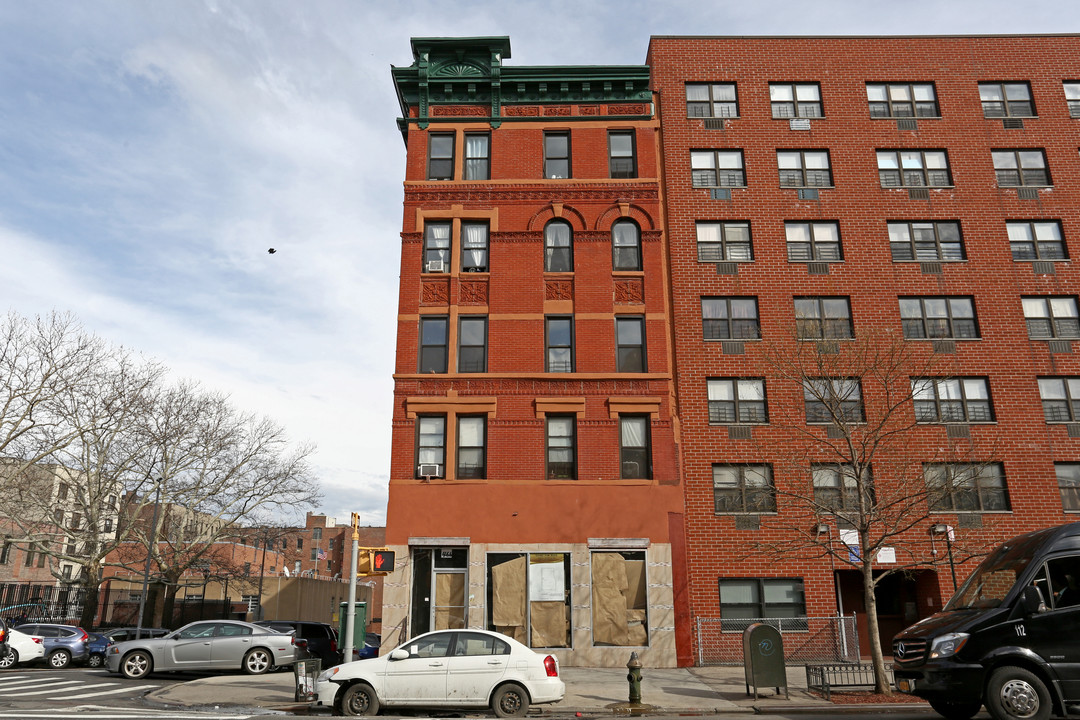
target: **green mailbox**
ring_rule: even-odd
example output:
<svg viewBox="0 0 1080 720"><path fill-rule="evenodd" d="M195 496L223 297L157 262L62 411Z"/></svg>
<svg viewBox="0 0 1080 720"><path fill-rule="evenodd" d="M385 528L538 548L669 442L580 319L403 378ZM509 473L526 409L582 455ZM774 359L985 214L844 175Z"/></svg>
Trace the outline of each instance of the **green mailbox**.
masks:
<svg viewBox="0 0 1080 720"><path fill-rule="evenodd" d="M366 630L366 602L357 601L354 606L353 649L362 650L365 644ZM339 649L343 654L346 644L346 634L348 607L348 602L344 601L340 603L339 616L339 638L338 643ZM350 662L353 658L343 658L343 662Z"/></svg>
<svg viewBox="0 0 1080 720"><path fill-rule="evenodd" d="M758 697L759 687L774 687L778 696L781 685L784 689L785 697L789 699L789 694L782 638L778 630L769 624L755 623L748 626L743 633L744 665L747 695L752 684L754 688L754 699Z"/></svg>

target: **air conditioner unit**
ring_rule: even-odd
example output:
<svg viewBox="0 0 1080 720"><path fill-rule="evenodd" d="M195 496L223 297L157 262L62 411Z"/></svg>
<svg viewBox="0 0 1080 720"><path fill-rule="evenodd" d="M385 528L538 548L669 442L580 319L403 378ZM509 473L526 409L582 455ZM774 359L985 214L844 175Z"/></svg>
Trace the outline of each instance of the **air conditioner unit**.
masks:
<svg viewBox="0 0 1080 720"><path fill-rule="evenodd" d="M417 472L418 475L426 479L433 477L437 477L441 476L441 466L438 464L419 464Z"/></svg>
<svg viewBox="0 0 1080 720"><path fill-rule="evenodd" d="M441 260L430 260L427 262L426 271L430 273L440 273L445 272L444 267L444 261L440 259Z"/></svg>

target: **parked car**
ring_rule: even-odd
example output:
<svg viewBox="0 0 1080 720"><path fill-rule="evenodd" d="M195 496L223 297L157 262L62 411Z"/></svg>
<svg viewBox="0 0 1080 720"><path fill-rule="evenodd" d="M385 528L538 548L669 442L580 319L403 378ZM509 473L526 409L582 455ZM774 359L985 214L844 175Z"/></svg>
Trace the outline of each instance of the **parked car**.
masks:
<svg viewBox="0 0 1080 720"><path fill-rule="evenodd" d="M381 635L374 633L366 633L364 646L360 649L354 649L354 655L354 659L365 659L377 657L381 646Z"/></svg>
<svg viewBox="0 0 1080 720"><path fill-rule="evenodd" d="M43 658L45 654L45 646L42 638L26 634L16 628L8 630L7 652L0 659L0 669L5 669L13 667L18 663L29 663Z"/></svg>
<svg viewBox="0 0 1080 720"><path fill-rule="evenodd" d="M193 622L160 638L133 640L110 645L106 654L108 670L131 679L141 678L155 671L210 670L241 669L249 674L263 674L273 666L290 665L296 660L293 636L247 622L223 620Z"/></svg>
<svg viewBox="0 0 1080 720"><path fill-rule="evenodd" d="M29 623L18 626L18 630L25 634L42 637L45 651L45 658L48 665L55 669L64 668L73 662L81 663L87 659L89 655L87 648L88 633L82 628L77 626L47 623Z"/></svg>
<svg viewBox="0 0 1080 720"><path fill-rule="evenodd" d="M136 639L157 638L168 634L170 631L164 628L152 628L120 627L118 628L102 629L97 632L108 638L111 642L116 643Z"/></svg>
<svg viewBox="0 0 1080 720"><path fill-rule="evenodd" d="M564 697L565 686L560 677L557 659L552 655L542 655L509 637L494 632L478 630L441 630L420 635L381 657L351 662L328 669L318 676L316 705L333 708L335 713L350 716L377 714L381 707L456 708L489 707L500 717L523 717L532 704L556 703Z"/></svg>
<svg viewBox="0 0 1080 720"><path fill-rule="evenodd" d="M106 651L108 647L112 642L109 638L101 634L91 632L88 634L87 649L89 654L85 663L90 667L96 668L104 665Z"/></svg>
<svg viewBox="0 0 1080 720"><path fill-rule="evenodd" d="M284 633L293 633L295 638L306 640L306 646L310 657L316 657L320 659L324 668L340 664L342 660L342 655L338 648L338 635L336 629L331 625L324 623L305 621L277 620L265 620L254 623Z"/></svg>

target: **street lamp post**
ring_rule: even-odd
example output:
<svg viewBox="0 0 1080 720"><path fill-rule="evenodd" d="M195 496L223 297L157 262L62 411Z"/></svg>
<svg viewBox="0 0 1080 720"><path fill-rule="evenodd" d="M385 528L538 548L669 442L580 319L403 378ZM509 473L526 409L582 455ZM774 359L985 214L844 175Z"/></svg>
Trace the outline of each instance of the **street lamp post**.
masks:
<svg viewBox="0 0 1080 720"><path fill-rule="evenodd" d="M260 571L258 589L258 595L256 615L256 620L263 620L263 605L262 601L263 595L263 586L265 570L266 550L266 546L269 541L269 531L264 526L263 530L262 543L262 555L260 567Z"/></svg>
<svg viewBox="0 0 1080 720"><path fill-rule="evenodd" d="M343 662L351 662L354 642L354 634L357 576L357 566L359 535L358 529L359 517L358 513L351 513L352 532L350 577L345 628L345 641L343 651Z"/></svg>
<svg viewBox="0 0 1080 720"><path fill-rule="evenodd" d="M144 569L144 575L137 622L136 639L141 639L141 632L143 625L145 607L148 590L150 569L153 551L156 547L157 535L157 524L160 506L161 483L163 479L159 478L156 490L154 510L147 547L147 557Z"/></svg>
<svg viewBox="0 0 1080 720"><path fill-rule="evenodd" d="M947 552L953 587L954 594L958 588L952 546L952 541L954 537L954 530L952 526L945 524L936 524L930 527L930 536L939 535L944 536L947 548Z"/></svg>

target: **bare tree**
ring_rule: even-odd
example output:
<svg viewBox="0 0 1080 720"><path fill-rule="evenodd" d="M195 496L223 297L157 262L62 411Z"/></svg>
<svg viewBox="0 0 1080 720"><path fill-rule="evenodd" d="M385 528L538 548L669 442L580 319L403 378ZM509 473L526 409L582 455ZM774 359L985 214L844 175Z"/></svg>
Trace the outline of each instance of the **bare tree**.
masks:
<svg viewBox="0 0 1080 720"><path fill-rule="evenodd" d="M932 510L960 498L961 504L975 490L964 482L991 468L997 448L969 439L946 437L939 427L928 431L927 422L940 423L957 417L933 417L931 404L915 413L916 400L926 397L926 389L958 378L946 355L932 353L925 343L912 343L890 332L879 332L839 341L799 341L767 346L764 358L770 380L779 381L782 391L796 393L804 402L775 403L768 430L756 438L760 450L796 480L777 485L778 515L769 521L778 539L755 544L754 551L774 558L831 559L835 566L853 568L861 574L877 693L890 693L880 640L875 589L887 576L942 562L926 553L926 536ZM940 439L932 458L913 450L913 441L931 431ZM962 473L927 473L927 467L964 468ZM981 549L958 548L960 562L979 553ZM891 562L876 562L884 552Z"/></svg>

